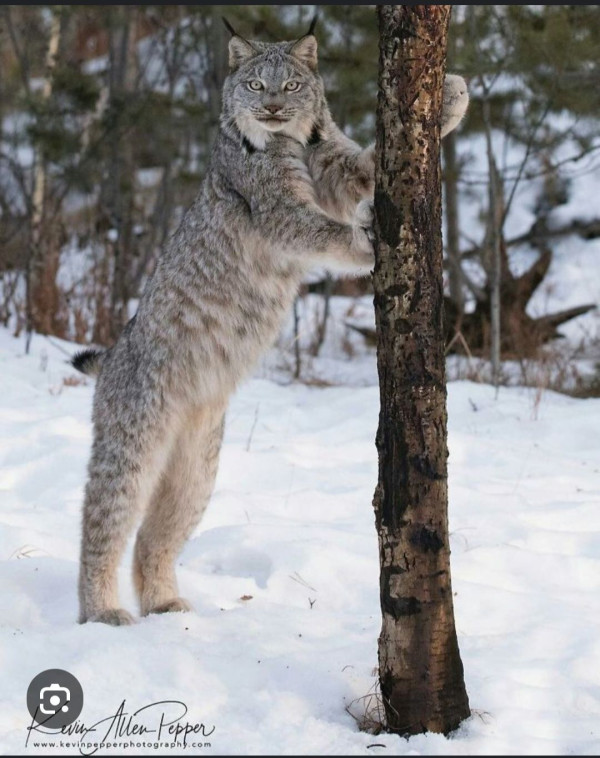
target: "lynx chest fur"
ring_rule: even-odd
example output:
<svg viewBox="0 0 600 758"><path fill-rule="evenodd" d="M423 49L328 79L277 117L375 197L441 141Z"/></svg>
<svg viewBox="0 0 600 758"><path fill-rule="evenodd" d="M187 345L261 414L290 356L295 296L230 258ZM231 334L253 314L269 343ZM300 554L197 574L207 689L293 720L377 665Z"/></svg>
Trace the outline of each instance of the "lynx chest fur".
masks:
<svg viewBox="0 0 600 758"><path fill-rule="evenodd" d="M196 372L196 381L185 385L187 390L201 395L229 393L275 339L288 313L307 265L300 251L301 235L289 238L287 204L308 205L317 213L313 182L304 158L304 145L292 138L282 138L258 151L223 134L218 141L202 193L187 215L171 244L169 254L162 257L153 279L153 286L141 303L138 318L148 325L160 314L160 324L156 323L154 340L159 339L175 382L182 386L180 372ZM211 366L210 376L206 371L207 364Z"/></svg>

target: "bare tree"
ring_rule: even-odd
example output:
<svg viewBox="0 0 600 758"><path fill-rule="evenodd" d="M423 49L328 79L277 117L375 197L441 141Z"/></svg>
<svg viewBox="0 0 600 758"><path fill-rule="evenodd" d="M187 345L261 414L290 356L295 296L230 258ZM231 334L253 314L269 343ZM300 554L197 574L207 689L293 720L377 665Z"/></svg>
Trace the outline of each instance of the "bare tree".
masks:
<svg viewBox="0 0 600 758"><path fill-rule="evenodd" d="M47 188L47 168L44 151L40 149L35 156L29 232L29 252L26 276L27 302L27 336L26 349L28 353L32 331L38 331L45 334L52 333L54 309L48 302L54 295L56 273L58 268L58 246L47 239L49 230L44 228ZM47 102L51 97L53 88L52 76L57 60L61 35L61 14L55 10L52 14L48 47L46 55L46 70L42 90L42 99Z"/></svg>
<svg viewBox="0 0 600 758"><path fill-rule="evenodd" d="M505 216L505 208L503 187L495 159L492 143L492 134L490 116L490 107L486 91L486 98L483 103L483 108L489 177L488 190L488 215L486 231L486 237L487 243L485 247L487 254L483 259L489 284L490 300L490 324L491 328L490 343L490 355L492 371L492 380L497 392L499 387L501 366L501 288L502 266L502 227Z"/></svg>
<svg viewBox="0 0 600 758"><path fill-rule="evenodd" d="M374 281L381 405L377 442L379 457L379 478L374 501L380 548L382 627L379 643L379 673L388 729L398 733L451 732L470 714L454 622L447 514L447 428L443 309L443 279L439 127L450 6L379 6L380 59L375 202L376 258Z"/></svg>
<svg viewBox="0 0 600 758"><path fill-rule="evenodd" d="M461 264L461 254L459 241L460 233L458 198L458 181L459 169L456 152L456 135L453 131L445 139L443 144L444 166L444 180L446 219L446 250L448 265L448 274L450 299L456 308L458 316L457 322L450 325L460 327L460 320L464 311L463 274Z"/></svg>
<svg viewBox="0 0 600 758"><path fill-rule="evenodd" d="M131 260L133 255L134 170L133 147L130 140L123 139L118 129L112 128L109 132L109 148L108 167L101 190L101 201L112 235L114 266L111 293L111 319L110 332L113 339L117 337L128 319L127 309L129 300L132 296L130 285ZM118 6L109 11L108 117L116 121L126 113L135 88L136 68L135 25L137 10L134 6Z"/></svg>

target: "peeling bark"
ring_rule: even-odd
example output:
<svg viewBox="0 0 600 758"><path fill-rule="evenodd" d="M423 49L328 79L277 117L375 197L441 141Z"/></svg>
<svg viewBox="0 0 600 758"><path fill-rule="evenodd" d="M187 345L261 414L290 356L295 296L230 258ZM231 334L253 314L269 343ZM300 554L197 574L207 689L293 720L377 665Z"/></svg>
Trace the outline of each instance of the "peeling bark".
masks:
<svg viewBox="0 0 600 758"><path fill-rule="evenodd" d="M380 545L382 629L379 641L380 682L389 730L402 734L414 734L426 731L449 733L470 713L455 630L450 575L447 511L447 430L443 310L443 270L441 229L440 124L449 6L415 6L379 6L380 57L375 206L376 257L374 283L381 407L377 438L379 477L374 503Z"/></svg>

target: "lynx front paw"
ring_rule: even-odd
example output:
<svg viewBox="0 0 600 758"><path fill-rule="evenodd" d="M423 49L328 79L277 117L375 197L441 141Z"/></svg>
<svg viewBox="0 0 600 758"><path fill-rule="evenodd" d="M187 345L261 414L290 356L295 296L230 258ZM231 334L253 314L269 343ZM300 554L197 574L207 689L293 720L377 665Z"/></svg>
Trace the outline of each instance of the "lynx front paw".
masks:
<svg viewBox="0 0 600 758"><path fill-rule="evenodd" d="M374 267L374 260L373 233L371 228L366 229L361 226L355 225L353 231L352 259L351 263L358 269L355 273L360 274L366 274Z"/></svg>
<svg viewBox="0 0 600 758"><path fill-rule="evenodd" d="M458 75L448 74L444 80L441 135L443 137L456 128L465 114L467 110L469 102L469 97L467 85L463 77Z"/></svg>
<svg viewBox="0 0 600 758"><path fill-rule="evenodd" d="M193 609L189 602L183 598L179 597L176 597L153 608L148 611L149 614L159 614L179 612L188 612L193 610Z"/></svg>
<svg viewBox="0 0 600 758"><path fill-rule="evenodd" d="M94 615L85 620L85 621L102 623L113 626L123 626L132 625L136 623L132 615L127 611L123 609L110 609Z"/></svg>
<svg viewBox="0 0 600 758"><path fill-rule="evenodd" d="M369 233L372 229L374 218L374 205L372 199L363 199L357 205L355 213L355 223L364 229Z"/></svg>

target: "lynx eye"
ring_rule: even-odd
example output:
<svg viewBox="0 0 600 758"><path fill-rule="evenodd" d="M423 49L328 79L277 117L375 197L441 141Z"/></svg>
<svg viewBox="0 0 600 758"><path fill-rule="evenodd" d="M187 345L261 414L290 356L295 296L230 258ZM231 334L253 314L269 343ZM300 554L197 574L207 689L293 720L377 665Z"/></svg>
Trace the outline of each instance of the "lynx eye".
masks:
<svg viewBox="0 0 600 758"><path fill-rule="evenodd" d="M290 92L294 92L299 90L301 86L301 83L296 81L288 81L285 85L284 89Z"/></svg>
<svg viewBox="0 0 600 758"><path fill-rule="evenodd" d="M259 91L263 89L263 85L261 81L257 80L252 80L247 83L248 88L252 91Z"/></svg>

